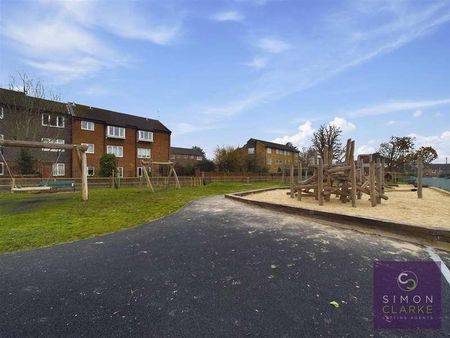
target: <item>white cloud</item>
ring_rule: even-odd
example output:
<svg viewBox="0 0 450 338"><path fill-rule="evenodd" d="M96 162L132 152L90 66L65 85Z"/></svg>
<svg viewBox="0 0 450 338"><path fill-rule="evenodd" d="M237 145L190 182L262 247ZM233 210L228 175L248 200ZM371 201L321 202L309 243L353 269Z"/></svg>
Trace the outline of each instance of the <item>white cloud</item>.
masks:
<svg viewBox="0 0 450 338"><path fill-rule="evenodd" d="M365 154L371 154L375 153L377 149L374 146L370 145L363 145L359 147L358 146L356 153L356 155Z"/></svg>
<svg viewBox="0 0 450 338"><path fill-rule="evenodd" d="M294 134L281 137L274 139L273 142L282 144L286 144L287 142L291 142L294 146L303 147L307 142L308 144L315 130L313 129L311 121L307 121L298 126L298 131Z"/></svg>
<svg viewBox="0 0 450 338"><path fill-rule="evenodd" d="M214 14L211 18L213 20L221 22L230 21L239 22L243 20L244 18L244 16L240 13L236 11L231 10L229 11L225 11Z"/></svg>
<svg viewBox="0 0 450 338"><path fill-rule="evenodd" d="M261 49L267 52L272 53L280 53L285 51L291 48L291 46L287 43L282 40L274 38L263 38L258 41L257 46Z"/></svg>
<svg viewBox="0 0 450 338"><path fill-rule="evenodd" d="M413 134L407 135L415 138L415 143L417 148L423 146L431 146L437 150L438 156L438 160L435 162L445 162L446 157L450 158L450 129L439 134L435 135L423 135L417 134L411 133Z"/></svg>
<svg viewBox="0 0 450 338"><path fill-rule="evenodd" d="M380 56L393 51L415 40L433 32L450 20L450 3L446 2L435 3L421 2L414 5L407 1L398 1L384 6L371 4L367 1L362 3L349 1L332 13L326 13L317 21L320 23L310 29L315 32L312 36L302 31L296 32L294 27L288 44L283 41L271 38L263 39L256 44L268 53L274 52L273 59L256 80L240 85L226 93L228 102L216 102L218 107L234 105L238 102L248 102L234 113L241 112L270 101L275 101L292 94L308 89L349 69L360 65ZM348 116L362 116L384 114L396 111L421 109L450 103L450 98L445 100L402 102L391 102L386 105L350 112ZM280 53L290 47L296 50L296 53ZM246 100L250 97L259 97L259 100ZM380 19L384 21L380 26Z"/></svg>
<svg viewBox="0 0 450 338"><path fill-rule="evenodd" d="M125 50L120 50L113 45L114 39L106 39L102 36L105 32L113 35L113 38L126 38L143 40L158 44L166 44L174 40L179 32L180 22L178 17L172 20L171 24L153 23L153 19L148 17L148 13L137 10L132 2L78 1L56 1L42 0L38 2L25 2L27 8L19 11L10 10L1 22L0 33L18 52L24 63L38 70L46 77L50 78L54 82L66 82L90 76L101 70L128 65L133 58Z"/></svg>
<svg viewBox="0 0 450 338"><path fill-rule="evenodd" d="M356 129L356 125L344 119L339 117L335 117L332 121L329 122L330 125L333 125L339 128L345 133L351 132L352 131Z"/></svg>
<svg viewBox="0 0 450 338"><path fill-rule="evenodd" d="M413 117L415 118L419 118L418 117L422 116L422 114L423 114L421 110L417 110L413 113Z"/></svg>
<svg viewBox="0 0 450 338"><path fill-rule="evenodd" d="M261 57L254 57L252 61L247 63L245 63L243 64L252 68L258 69L262 69L266 67L267 63L267 58Z"/></svg>
<svg viewBox="0 0 450 338"><path fill-rule="evenodd" d="M173 133L177 135L182 135L200 131L209 130L217 128L217 126L213 125L198 123L199 124L183 123L176 123L173 129Z"/></svg>
<svg viewBox="0 0 450 338"><path fill-rule="evenodd" d="M391 121L387 121L386 124L386 125L391 126L399 123L397 122L399 121L393 120L389 120Z"/></svg>
<svg viewBox="0 0 450 338"><path fill-rule="evenodd" d="M357 110L348 112L347 115L355 117L361 117L375 115L380 115L405 111L417 109L413 116L415 116L419 109L432 107L450 104L450 98L446 98L438 100L418 101L402 101L388 102L372 106L365 107Z"/></svg>

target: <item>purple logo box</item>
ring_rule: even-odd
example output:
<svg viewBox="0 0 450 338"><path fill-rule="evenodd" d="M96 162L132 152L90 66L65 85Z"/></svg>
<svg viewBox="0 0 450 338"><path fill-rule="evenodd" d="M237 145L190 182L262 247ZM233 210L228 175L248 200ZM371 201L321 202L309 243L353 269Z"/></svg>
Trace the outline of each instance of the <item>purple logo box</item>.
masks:
<svg viewBox="0 0 450 338"><path fill-rule="evenodd" d="M439 263L422 261L420 262L400 262L378 261L374 263L374 290L373 297L374 329L437 329L441 328L441 276Z"/></svg>

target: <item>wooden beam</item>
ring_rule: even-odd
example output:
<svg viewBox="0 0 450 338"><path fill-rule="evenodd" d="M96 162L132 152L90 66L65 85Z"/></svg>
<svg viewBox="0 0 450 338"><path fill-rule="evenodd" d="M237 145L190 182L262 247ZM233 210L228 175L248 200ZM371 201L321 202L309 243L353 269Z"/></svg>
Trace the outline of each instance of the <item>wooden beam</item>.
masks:
<svg viewBox="0 0 450 338"><path fill-rule="evenodd" d="M0 140L0 146L9 147L20 147L35 148L58 149L71 150L77 148L83 151L87 151L88 147L87 145L65 144L48 143L44 142L30 141L5 140L4 140Z"/></svg>
<svg viewBox="0 0 450 338"><path fill-rule="evenodd" d="M319 205L323 205L324 201L323 190L323 159L319 157L318 179L318 183L317 187L318 191L317 191L319 203Z"/></svg>
<svg viewBox="0 0 450 338"><path fill-rule="evenodd" d="M293 198L294 198L294 164L292 163L290 167L290 197Z"/></svg>
<svg viewBox="0 0 450 338"><path fill-rule="evenodd" d="M372 159L370 162L369 173L369 184L370 192L371 206L374 207L377 205L376 197L375 180L375 163Z"/></svg>
<svg viewBox="0 0 450 338"><path fill-rule="evenodd" d="M423 197L423 186L422 182L423 174L423 163L421 159L419 159L417 165L417 194L419 199L422 199Z"/></svg>
<svg viewBox="0 0 450 338"><path fill-rule="evenodd" d="M356 207L356 199L357 187L356 172L356 168L355 161L352 161L352 167L351 174L352 180L351 195L352 207Z"/></svg>
<svg viewBox="0 0 450 338"><path fill-rule="evenodd" d="M381 202L382 188L382 181L381 174L382 176L381 169L381 159L379 158L377 158L376 165L376 189L378 194L377 199L377 204L380 204Z"/></svg>
<svg viewBox="0 0 450 338"><path fill-rule="evenodd" d="M299 161L298 168L298 191L297 200L300 201L301 201L302 197L302 189L301 185L302 179L302 163L303 162Z"/></svg>
<svg viewBox="0 0 450 338"><path fill-rule="evenodd" d="M87 169L87 162L86 151L82 151L81 158L82 158L81 163L82 163L81 182L82 199L83 201L87 201L89 196L88 192L88 188Z"/></svg>

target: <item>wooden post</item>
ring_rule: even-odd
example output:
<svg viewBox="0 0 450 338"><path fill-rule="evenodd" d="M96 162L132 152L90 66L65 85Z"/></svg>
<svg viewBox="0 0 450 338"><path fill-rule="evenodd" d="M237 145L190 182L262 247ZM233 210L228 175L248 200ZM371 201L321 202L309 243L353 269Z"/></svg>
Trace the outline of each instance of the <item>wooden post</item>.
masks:
<svg viewBox="0 0 450 338"><path fill-rule="evenodd" d="M285 166L283 163L282 172L282 182L284 185L285 181Z"/></svg>
<svg viewBox="0 0 450 338"><path fill-rule="evenodd" d="M294 164L291 164L290 169L290 197L293 198L294 198Z"/></svg>
<svg viewBox="0 0 450 338"><path fill-rule="evenodd" d="M377 158L376 165L376 179L377 197L377 204L381 204L382 186L382 179L381 174L382 176L381 169L381 159L379 158Z"/></svg>
<svg viewBox="0 0 450 338"><path fill-rule="evenodd" d="M356 207L356 194L357 186L356 171L356 167L355 162L356 161L352 160L351 168L352 184L351 195L352 207Z"/></svg>
<svg viewBox="0 0 450 338"><path fill-rule="evenodd" d="M181 188L180 182L178 178L178 176L176 172L176 171L172 165L172 171L175 178L176 188L179 189Z"/></svg>
<svg viewBox="0 0 450 338"><path fill-rule="evenodd" d="M301 194L302 196L301 180L302 182L302 165L301 161L299 161L298 172L298 186L297 190L298 195L297 196L298 201L301 201L302 197Z"/></svg>
<svg viewBox="0 0 450 338"><path fill-rule="evenodd" d="M358 162L359 170L358 168L359 183L361 186L364 182L364 168L362 160L360 159ZM360 199L362 198L362 193L359 189L357 193L357 198Z"/></svg>
<svg viewBox="0 0 450 338"><path fill-rule="evenodd" d="M205 180L205 174L203 170L201 173L201 184L199 184L203 186L205 183L204 184Z"/></svg>
<svg viewBox="0 0 450 338"><path fill-rule="evenodd" d="M320 157L319 159L318 178L318 195L319 205L323 205L324 202L323 197L323 158Z"/></svg>
<svg viewBox="0 0 450 338"><path fill-rule="evenodd" d="M382 184L381 190L382 188L382 192L384 195L385 187L385 161L386 160L382 159L381 164L381 175L382 179L381 186Z"/></svg>
<svg viewBox="0 0 450 338"><path fill-rule="evenodd" d="M87 158L86 151L82 150L81 156L82 162L81 183L82 199L83 201L87 201L89 196L88 191L87 169Z"/></svg>
<svg viewBox="0 0 450 338"><path fill-rule="evenodd" d="M423 198L423 186L422 182L423 174L423 164L422 159L419 159L417 165L417 190L418 198L421 199Z"/></svg>
<svg viewBox="0 0 450 338"><path fill-rule="evenodd" d="M116 187L115 184L115 170L113 170L112 173L111 188L115 188Z"/></svg>
<svg viewBox="0 0 450 338"><path fill-rule="evenodd" d="M370 162L369 171L369 180L370 192L371 206L374 207L377 205L376 197L375 182L375 163L372 159Z"/></svg>

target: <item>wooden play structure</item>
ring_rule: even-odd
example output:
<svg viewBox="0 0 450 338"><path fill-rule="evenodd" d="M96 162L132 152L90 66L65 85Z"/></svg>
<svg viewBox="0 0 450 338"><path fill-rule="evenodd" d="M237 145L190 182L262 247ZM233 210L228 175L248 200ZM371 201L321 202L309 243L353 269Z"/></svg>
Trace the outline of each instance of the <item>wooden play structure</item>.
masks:
<svg viewBox="0 0 450 338"><path fill-rule="evenodd" d="M148 160L150 161L141 160L141 164L143 169L142 172L143 176L145 179L147 187L151 192L154 192L154 187L153 187L149 173L153 172L154 166L165 166L169 168L169 172L167 178L167 184L169 181L171 176L173 175L175 179L175 186L178 190L181 186L175 168L175 163L170 161L165 162Z"/></svg>
<svg viewBox="0 0 450 338"><path fill-rule="evenodd" d="M87 145L65 144L50 143L29 141L5 140L0 140L0 147L17 147L40 148L67 150L75 150L78 158L81 170L81 188L82 200L87 202L88 198L87 166L87 159L86 155ZM11 179L11 192L37 192L41 191L43 192L51 190L51 187L47 184L43 186L29 187L17 186L15 178L2 152L0 150L0 156L4 162Z"/></svg>
<svg viewBox="0 0 450 338"><path fill-rule="evenodd" d="M323 157L319 156L315 156L313 162L310 166L313 170L313 175L306 179L302 180L302 168L300 162L298 170L299 176L297 185L294 179L294 166L292 165L290 171L290 197L294 199L295 195L300 202L303 196L314 196L320 205L330 201L331 195L335 195L343 203L351 202L353 207L356 207L356 200L361 198L363 193L369 195L371 204L374 208L377 204L380 204L382 199L387 200L388 198L384 193L384 162L379 159L376 161L370 159L369 172L369 176L365 176L362 163L356 163L354 159L355 151L355 141L348 139L345 154L345 156L342 163L337 163L333 164L334 153L327 147L325 147Z"/></svg>

